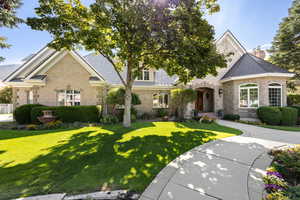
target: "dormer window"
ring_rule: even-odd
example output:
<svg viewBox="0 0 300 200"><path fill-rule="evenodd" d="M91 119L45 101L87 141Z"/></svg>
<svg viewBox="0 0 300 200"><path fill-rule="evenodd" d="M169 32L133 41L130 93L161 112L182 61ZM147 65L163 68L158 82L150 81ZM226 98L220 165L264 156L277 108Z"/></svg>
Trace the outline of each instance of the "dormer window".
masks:
<svg viewBox="0 0 300 200"><path fill-rule="evenodd" d="M137 79L137 80L144 81L149 81L150 79L150 73L149 69L146 69L142 70L142 71L139 75Z"/></svg>

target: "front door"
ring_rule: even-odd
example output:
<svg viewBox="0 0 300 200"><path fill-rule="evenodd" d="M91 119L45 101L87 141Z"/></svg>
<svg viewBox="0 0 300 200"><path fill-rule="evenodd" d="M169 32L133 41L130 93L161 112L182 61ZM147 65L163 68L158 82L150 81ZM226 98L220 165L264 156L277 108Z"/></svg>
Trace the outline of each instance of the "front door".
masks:
<svg viewBox="0 0 300 200"><path fill-rule="evenodd" d="M196 110L202 112L203 110L203 92L199 91L197 93L196 108Z"/></svg>

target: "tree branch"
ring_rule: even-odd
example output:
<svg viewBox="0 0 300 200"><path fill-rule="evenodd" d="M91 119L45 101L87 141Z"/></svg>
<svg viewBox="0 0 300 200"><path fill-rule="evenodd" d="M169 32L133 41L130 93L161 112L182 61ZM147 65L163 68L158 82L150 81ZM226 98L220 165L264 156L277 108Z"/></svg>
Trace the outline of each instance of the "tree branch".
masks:
<svg viewBox="0 0 300 200"><path fill-rule="evenodd" d="M113 61L110 57L106 55L102 52L99 50L98 50L101 55L103 56L113 65L114 69L119 77L123 85L126 87L127 85L125 81L118 70L117 67Z"/></svg>

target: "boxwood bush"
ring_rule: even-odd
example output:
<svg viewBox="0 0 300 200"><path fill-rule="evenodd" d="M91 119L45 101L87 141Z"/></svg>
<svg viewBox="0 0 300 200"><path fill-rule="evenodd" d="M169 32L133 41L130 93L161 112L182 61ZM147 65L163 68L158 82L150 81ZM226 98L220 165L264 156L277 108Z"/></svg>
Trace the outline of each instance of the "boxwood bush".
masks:
<svg viewBox="0 0 300 200"><path fill-rule="evenodd" d="M40 107L44 105L36 104L27 104L16 108L13 113L14 118L18 124L30 124L31 122L31 112L33 108Z"/></svg>
<svg viewBox="0 0 300 200"><path fill-rule="evenodd" d="M52 107L44 106L42 107L36 107L32 109L31 114L31 122L34 123L39 123L38 118L39 117L43 115L41 111L47 110L51 110L53 111L53 115L57 117L58 120L60 120L65 123L80 122L98 122L101 114L101 106L60 106Z"/></svg>
<svg viewBox="0 0 300 200"><path fill-rule="evenodd" d="M265 106L257 109L257 115L260 120L264 123L271 125L280 125L282 117L282 113L279 107L273 107Z"/></svg>
<svg viewBox="0 0 300 200"><path fill-rule="evenodd" d="M297 123L298 114L298 110L296 108L288 107L283 107L281 108L280 109L282 114L281 125L288 126L295 126Z"/></svg>
<svg viewBox="0 0 300 200"><path fill-rule="evenodd" d="M224 120L228 120L233 121L240 120L240 115L234 114L225 114L223 118Z"/></svg>

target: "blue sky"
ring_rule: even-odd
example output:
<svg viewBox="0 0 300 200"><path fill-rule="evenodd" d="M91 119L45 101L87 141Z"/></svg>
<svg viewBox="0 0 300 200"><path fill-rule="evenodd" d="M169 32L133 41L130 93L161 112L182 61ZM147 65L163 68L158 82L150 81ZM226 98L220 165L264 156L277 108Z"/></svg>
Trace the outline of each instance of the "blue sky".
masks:
<svg viewBox="0 0 300 200"><path fill-rule="evenodd" d="M291 6L292 0L219 0L221 7L221 12L212 15L207 17L210 23L215 26L216 33L216 37L218 37L224 33L227 29L231 30L245 47L245 48L249 50L261 45L269 45L275 35L282 18L288 16L288 8ZM8 37L8 43L12 45L11 49L0 50L0 55L5 57L6 59L3 64L19 63L20 60L32 53L36 52L51 40L51 36L46 32L34 31L24 24L21 24L18 29L12 29L0 28L0 35ZM18 15L23 18L35 16L34 8L38 6L38 0L23 0L24 4L19 10Z"/></svg>

